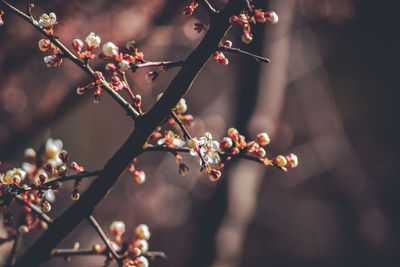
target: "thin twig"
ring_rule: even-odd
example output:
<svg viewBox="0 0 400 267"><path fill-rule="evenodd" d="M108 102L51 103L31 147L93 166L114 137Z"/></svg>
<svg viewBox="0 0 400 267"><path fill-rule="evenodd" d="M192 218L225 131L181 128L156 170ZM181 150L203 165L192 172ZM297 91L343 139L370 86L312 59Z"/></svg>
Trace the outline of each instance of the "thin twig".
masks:
<svg viewBox="0 0 400 267"><path fill-rule="evenodd" d="M220 51L228 52L231 53L244 55L252 57L258 61L261 61L265 63L270 63L270 59L257 55L251 53L240 49L238 48L234 48L223 45L219 45L221 46L217 49Z"/></svg>
<svg viewBox="0 0 400 267"><path fill-rule="evenodd" d="M165 253L164 252L156 251L149 251L143 254L143 255L151 259L152 260L157 259L155 258L167 259L167 257Z"/></svg>
<svg viewBox="0 0 400 267"><path fill-rule="evenodd" d="M253 12L254 11L253 7L250 2L250 0L245 0L247 7L250 12Z"/></svg>
<svg viewBox="0 0 400 267"><path fill-rule="evenodd" d="M145 152L150 151L156 151L175 152L179 152L188 153L190 152L190 148L186 147L175 148L164 146L154 146L149 144L145 150ZM225 157L240 158L249 160L264 164L263 163L263 160L257 157L242 153L237 154L233 154L228 152L219 152L220 157Z"/></svg>
<svg viewBox="0 0 400 267"><path fill-rule="evenodd" d="M76 256L85 256L89 255L94 256L108 256L108 252L109 251L105 250L101 252L96 252L92 250L94 249L54 249L51 254L56 257L59 256L63 257Z"/></svg>
<svg viewBox="0 0 400 267"><path fill-rule="evenodd" d="M9 11L15 14L31 24L32 26L40 32L59 48L62 52L64 57L69 59L88 74L95 80L94 72L88 64L80 60L66 47L61 43L57 37L48 33L38 25L38 22L10 4L6 0L1 0L0 4L4 9ZM110 87L107 81L101 79L100 81L104 90L123 108L124 108L128 115L134 119L140 116L139 112L134 109L127 101Z"/></svg>
<svg viewBox="0 0 400 267"><path fill-rule="evenodd" d="M172 110L171 111L170 115L178 125L182 131L184 136L185 140L189 140L193 138L192 137L186 128L183 124L181 120L177 117L176 113Z"/></svg>
<svg viewBox="0 0 400 267"><path fill-rule="evenodd" d="M198 2L200 3L210 16L211 15L218 13L218 11L207 1L209 0L199 0Z"/></svg>
<svg viewBox="0 0 400 267"><path fill-rule="evenodd" d="M122 257L120 257L111 245L107 237L102 229L98 223L93 216L94 215L90 215L88 218L88 219L90 223L95 229L107 247L108 249L119 264L121 263Z"/></svg>
<svg viewBox="0 0 400 267"><path fill-rule="evenodd" d="M44 221L48 224L49 224L53 223L53 219L49 217L49 216L44 213L43 213L41 209L35 205L31 203L26 202L21 196L17 195L15 198L20 204L28 206L31 210L35 213Z"/></svg>
<svg viewBox="0 0 400 267"><path fill-rule="evenodd" d="M52 180L45 183L41 186L48 187L49 187L53 185L58 182L64 182L69 180L73 180L80 179L88 177L96 176L100 174L105 170L101 169L100 170L88 171L81 172L73 175L61 177L57 179ZM0 195L0 200L3 200L10 197L32 190L34 188L28 187L17 187L15 192L14 192L10 194L5 194L1 196Z"/></svg>
<svg viewBox="0 0 400 267"><path fill-rule="evenodd" d="M44 182L44 186L50 186L58 182L64 182L70 180L74 180L79 179L96 176L100 174L104 171L104 169L100 169L98 170L88 171L84 171L73 175L61 177L57 179L49 181L45 183Z"/></svg>
<svg viewBox="0 0 400 267"><path fill-rule="evenodd" d="M158 67L164 67L168 69L168 68L177 67L183 66L184 62L185 61L166 61L164 62L149 62L133 65L130 67L133 73L134 72L139 68Z"/></svg>
<svg viewBox="0 0 400 267"><path fill-rule="evenodd" d="M29 17L33 19L32 12L31 0L27 0L27 4L26 11L29 16Z"/></svg>

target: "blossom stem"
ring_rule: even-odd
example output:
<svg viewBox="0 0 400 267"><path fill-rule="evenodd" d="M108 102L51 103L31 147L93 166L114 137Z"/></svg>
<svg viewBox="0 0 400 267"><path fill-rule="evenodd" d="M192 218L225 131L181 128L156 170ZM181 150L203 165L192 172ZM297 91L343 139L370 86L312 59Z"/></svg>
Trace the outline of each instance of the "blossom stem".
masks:
<svg viewBox="0 0 400 267"><path fill-rule="evenodd" d="M26 6L27 4L26 11L29 16L29 17L33 19L32 12L31 0L27 0Z"/></svg>
<svg viewBox="0 0 400 267"><path fill-rule="evenodd" d="M188 140L192 139L192 137L186 128L173 110L172 109L170 115L178 125L182 131L184 136L185 140L190 139Z"/></svg>
<svg viewBox="0 0 400 267"><path fill-rule="evenodd" d="M175 148L164 146L154 146L149 144L145 150L145 152L150 151L157 151L174 152L190 153L190 148L186 147ZM226 158L226 157L239 158L257 162L263 164L263 159L259 158L258 157L242 153L237 154L233 154L228 152L219 152L219 156Z"/></svg>
<svg viewBox="0 0 400 267"><path fill-rule="evenodd" d="M88 220L93 227L99 235L107 247L108 249L119 264L120 266L121 264L122 257L120 256L119 256L110 243L107 237L102 229L98 223L95 219L93 215L88 216Z"/></svg>
<svg viewBox="0 0 400 267"><path fill-rule="evenodd" d="M64 182L70 180L82 179L83 178L95 176L100 174L105 170L101 169L100 170L88 171L81 172L73 175L61 177L57 179L49 181L43 184L43 186L45 186L49 187L54 184L58 182ZM11 194L5 194L1 196L0 195L0 200L4 200L7 198L11 197L11 198L15 195L16 195L32 190L31 186L27 188L17 187L16 191Z"/></svg>
<svg viewBox="0 0 400 267"><path fill-rule="evenodd" d="M210 16L211 15L218 13L218 11L207 1L209 0L199 0L198 2L200 3Z"/></svg>
<svg viewBox="0 0 400 267"><path fill-rule="evenodd" d="M258 61L261 61L265 63L270 63L270 59L257 55L251 53L240 49L238 48L234 48L223 45L220 45L218 49L220 51L232 53L236 54L240 54L252 57Z"/></svg>
<svg viewBox="0 0 400 267"><path fill-rule="evenodd" d="M79 256L85 256L89 255L94 256L107 256L107 253L109 253L105 250L99 253L94 251L91 249L56 249L52 251L52 256L56 257L60 257Z"/></svg>
<svg viewBox="0 0 400 267"><path fill-rule="evenodd" d="M41 211L41 209L35 205L31 203L26 202L21 196L17 195L15 198L20 204L28 206L31 210L35 213L44 221L48 224L51 224L53 221L54 220Z"/></svg>

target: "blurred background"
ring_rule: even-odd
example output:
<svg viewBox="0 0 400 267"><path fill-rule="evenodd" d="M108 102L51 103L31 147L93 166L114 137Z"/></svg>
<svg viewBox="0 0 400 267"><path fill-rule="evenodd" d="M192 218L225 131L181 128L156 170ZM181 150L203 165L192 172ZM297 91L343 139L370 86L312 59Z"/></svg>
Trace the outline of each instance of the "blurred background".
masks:
<svg viewBox="0 0 400 267"><path fill-rule="evenodd" d="M173 156L159 152L142 155L135 166L147 174L147 182L137 186L128 170L123 174L109 195L96 209L94 215L107 233L112 220L123 220L127 226L126 238L133 237L134 227L142 222L148 224L152 233L149 250L165 251L169 259L152 261L150 266L274 266L278 267L297 266L399 266L400 216L397 208L400 190L399 171L399 112L397 84L398 68L396 59L397 8L375 1L347 0L255 0L258 8L277 11L279 24L254 26L255 40L248 46L241 43L239 29L233 28L227 37L238 47L271 58L269 65L238 55L225 54L231 63L224 68L212 59L198 77L187 96L188 110L196 118L196 124L190 128L192 135L199 136L209 130L217 140L225 135L228 128L234 125L251 140L261 131L270 133L272 141L267 152L269 156L295 152L301 161L298 167L286 173L241 160L228 164L219 183L211 183L205 175L199 172L198 160L183 154L184 160L191 170L188 176L180 177ZM88 170L100 169L126 139L134 125L119 106L104 94L100 104L92 104L92 94L76 96L75 89L91 82L83 72L66 59L60 68L47 69L37 43L41 36L26 23L12 14L3 15L5 25L0 28L0 148L1 171L21 165L25 147L39 148L49 137L62 139L71 159L83 165ZM196 46L204 34L193 31L193 22L208 22L207 14L199 7L192 17L182 16L182 10L189 1L174 0L68 1L35 1L34 17L38 18L42 13L56 12L58 19L56 34L68 47L73 38L85 39L90 32L95 32L104 42L112 41L122 48L128 40L135 40L148 61L183 60ZM149 109L177 71L171 68L152 84L145 83L145 69L127 75L135 93L142 94L144 111ZM70 249L77 240L82 248L91 248L94 243L103 243L88 223L83 222L57 246ZM69 264L61 258L50 259L44 266L102 266L103 257L74 257ZM71 205L72 182L64 185L50 214L54 218ZM42 234L38 229L23 237L18 248L21 254ZM0 260L5 260L12 244L1 246ZM26 1L11 1L24 11ZM227 1L210 1L218 8L222 8ZM82 181L82 189L90 184L90 178ZM100 61L96 68L101 69L105 66Z"/></svg>

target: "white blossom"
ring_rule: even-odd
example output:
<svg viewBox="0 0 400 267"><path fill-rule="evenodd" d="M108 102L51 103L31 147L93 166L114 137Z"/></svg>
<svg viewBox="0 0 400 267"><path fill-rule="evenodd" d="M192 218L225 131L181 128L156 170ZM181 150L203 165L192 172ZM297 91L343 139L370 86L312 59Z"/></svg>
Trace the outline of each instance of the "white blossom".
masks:
<svg viewBox="0 0 400 267"><path fill-rule="evenodd" d="M188 145L190 148L190 154L193 156L198 156L198 153L200 153L206 163L209 164L217 163L220 161L219 152L220 145L219 142L213 140L212 134L208 132L207 131L204 135L197 140L196 138L193 138L188 141ZM199 164L202 164L201 160Z"/></svg>
<svg viewBox="0 0 400 267"><path fill-rule="evenodd" d="M129 70L129 68L130 66L128 61L124 60L122 60L119 64L120 69L121 71L125 71Z"/></svg>
<svg viewBox="0 0 400 267"><path fill-rule="evenodd" d="M55 24L57 20L56 15L54 12L52 12L47 15L46 13L41 14L43 15L39 17L38 25L41 27L49 27Z"/></svg>
<svg viewBox="0 0 400 267"><path fill-rule="evenodd" d="M100 45L101 40L99 36L96 36L94 32L92 32L87 36L86 40L86 44L90 50L94 49L99 47Z"/></svg>
<svg viewBox="0 0 400 267"><path fill-rule="evenodd" d="M63 142L59 139L55 139L49 138L46 143L45 148L46 153L49 158L54 159L57 161L58 157L57 157L60 152L62 151L63 147Z"/></svg>

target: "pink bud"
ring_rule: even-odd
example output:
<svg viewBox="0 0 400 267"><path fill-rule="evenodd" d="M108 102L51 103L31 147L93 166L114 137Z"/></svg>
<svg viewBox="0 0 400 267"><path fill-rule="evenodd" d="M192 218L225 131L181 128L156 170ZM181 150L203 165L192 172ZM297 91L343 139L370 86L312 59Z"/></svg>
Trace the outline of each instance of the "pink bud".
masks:
<svg viewBox="0 0 400 267"><path fill-rule="evenodd" d="M287 165L287 160L284 156L280 155L279 155L273 159L273 164L279 167L283 167Z"/></svg>
<svg viewBox="0 0 400 267"><path fill-rule="evenodd" d="M74 39L72 42L73 49L77 52L81 52L82 49L84 45L82 41L79 39Z"/></svg>
<svg viewBox="0 0 400 267"><path fill-rule="evenodd" d="M298 157L294 154L292 153L286 156L287 162L287 166L291 168L293 168L297 167L298 163Z"/></svg>

